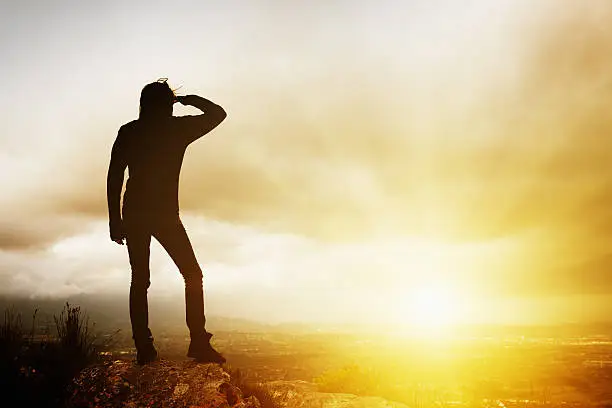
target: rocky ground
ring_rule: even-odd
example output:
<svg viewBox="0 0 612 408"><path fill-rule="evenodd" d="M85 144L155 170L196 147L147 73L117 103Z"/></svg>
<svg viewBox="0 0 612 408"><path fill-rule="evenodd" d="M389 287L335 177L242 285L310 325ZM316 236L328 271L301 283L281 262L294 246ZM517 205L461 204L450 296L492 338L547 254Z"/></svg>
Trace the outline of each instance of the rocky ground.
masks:
<svg viewBox="0 0 612 408"><path fill-rule="evenodd" d="M404 405L377 397L366 397L349 394L319 392L315 384L303 381L272 381L257 385L241 384L250 395L257 388L259 397L265 399L260 402L254 395L246 397L241 389L235 385L236 381L221 366L214 364L199 364L189 361L174 361L162 359L145 366L138 366L133 361L123 360L110 361L87 368L80 373L71 386L67 407L74 408L131 407L135 408L148 407L231 408L408 408Z"/></svg>
<svg viewBox="0 0 612 408"><path fill-rule="evenodd" d="M260 403L254 396L244 398L241 390L231 383L229 374L216 364L201 364L185 361L171 361L163 359L144 366L138 366L131 361L121 360L110 361L83 370L70 387L70 395L67 405L73 408L88 407L153 407L260 408Z"/></svg>

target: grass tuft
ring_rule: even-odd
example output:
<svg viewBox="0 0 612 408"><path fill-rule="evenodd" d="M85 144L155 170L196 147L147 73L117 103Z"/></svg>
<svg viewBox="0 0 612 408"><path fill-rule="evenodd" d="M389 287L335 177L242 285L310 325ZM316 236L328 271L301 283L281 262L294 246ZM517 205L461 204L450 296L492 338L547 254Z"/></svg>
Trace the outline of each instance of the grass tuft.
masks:
<svg viewBox="0 0 612 408"><path fill-rule="evenodd" d="M225 369L230 373L231 383L242 391L244 399L253 396L260 402L262 408L280 408L281 406L276 402L267 389L257 382L249 380L238 368L234 369L228 364Z"/></svg>
<svg viewBox="0 0 612 408"><path fill-rule="evenodd" d="M66 388L77 374L86 366L97 361L96 340L89 327L89 318L80 308L67 303L59 315L54 317L56 334L40 336L36 334L36 323L37 309L32 316L32 327L28 332L24 329L21 315L12 308L5 309L4 320L0 324L0 392L8 406L24 406L57 407L61 406Z"/></svg>

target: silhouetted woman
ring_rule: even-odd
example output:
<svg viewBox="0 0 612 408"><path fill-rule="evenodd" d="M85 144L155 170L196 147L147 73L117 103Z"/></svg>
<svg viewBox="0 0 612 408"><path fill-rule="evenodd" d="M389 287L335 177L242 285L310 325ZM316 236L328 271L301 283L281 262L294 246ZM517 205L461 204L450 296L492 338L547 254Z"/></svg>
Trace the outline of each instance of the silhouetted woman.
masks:
<svg viewBox="0 0 612 408"><path fill-rule="evenodd" d="M225 359L210 344L211 334L205 330L205 324L202 273L190 242L179 216L178 192L179 176L185 150L189 144L211 131L227 117L223 108L204 98L194 95L176 96L164 79L145 85L141 93L139 118L124 125L120 128L112 149L107 181L107 192L110 233L111 239L121 245L126 240L132 272L129 303L133 337L137 351L137 360L140 365L155 360L158 356L148 324L147 290L150 285L149 257L151 237L155 237L174 261L185 281L186 322L190 332L191 340L187 355L199 361L223 363ZM202 111L201 115L177 117L172 115L175 102L196 107ZM130 170L121 212L120 208L121 194L126 166Z"/></svg>

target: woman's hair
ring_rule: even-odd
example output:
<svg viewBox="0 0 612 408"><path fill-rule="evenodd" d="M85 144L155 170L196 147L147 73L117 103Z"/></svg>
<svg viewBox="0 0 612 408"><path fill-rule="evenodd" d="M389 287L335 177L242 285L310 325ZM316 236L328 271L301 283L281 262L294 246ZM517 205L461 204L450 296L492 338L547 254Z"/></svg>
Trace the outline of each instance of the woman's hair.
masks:
<svg viewBox="0 0 612 408"><path fill-rule="evenodd" d="M140 113L159 113L170 110L172 113L172 106L176 100L176 94L170 87L167 82L167 78L160 78L158 81L147 84L141 91L140 102Z"/></svg>

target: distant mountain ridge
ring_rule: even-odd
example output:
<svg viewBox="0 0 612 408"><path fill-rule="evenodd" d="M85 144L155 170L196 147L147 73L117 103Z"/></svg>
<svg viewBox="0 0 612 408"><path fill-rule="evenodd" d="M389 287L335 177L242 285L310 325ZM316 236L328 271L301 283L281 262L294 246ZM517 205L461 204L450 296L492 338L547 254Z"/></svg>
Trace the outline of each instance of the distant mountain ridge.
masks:
<svg viewBox="0 0 612 408"><path fill-rule="evenodd" d="M37 308L37 321L52 320L52 314L60 312L67 301L71 304L80 306L89 316L91 321L100 329L130 329L127 294L124 295L96 295L86 294L71 296L67 298L35 297L30 298L21 296L0 295L0 308L14 307L16 311L21 312L25 322ZM346 333L395 334L397 327L388 327L383 325L379 327L359 326L352 324L317 324L297 322L269 323L236 317L225 317L208 313L207 318L207 326L212 331L229 331L283 333L342 332ZM612 322L588 323L573 323L550 325L500 325L490 324L458 326L452 330L457 336L505 336L552 337L598 335L606 335L612 337ZM163 298L150 298L150 312L152 323L159 326L184 327L184 305L182 300Z"/></svg>

